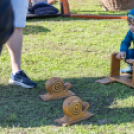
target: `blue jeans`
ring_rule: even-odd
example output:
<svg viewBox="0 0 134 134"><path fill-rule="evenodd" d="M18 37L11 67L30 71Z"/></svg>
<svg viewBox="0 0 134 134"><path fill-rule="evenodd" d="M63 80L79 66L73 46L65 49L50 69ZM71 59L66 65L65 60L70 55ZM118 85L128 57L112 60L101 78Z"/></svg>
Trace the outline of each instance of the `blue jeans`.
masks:
<svg viewBox="0 0 134 134"><path fill-rule="evenodd" d="M129 49L126 53L126 59L134 59L134 49Z"/></svg>

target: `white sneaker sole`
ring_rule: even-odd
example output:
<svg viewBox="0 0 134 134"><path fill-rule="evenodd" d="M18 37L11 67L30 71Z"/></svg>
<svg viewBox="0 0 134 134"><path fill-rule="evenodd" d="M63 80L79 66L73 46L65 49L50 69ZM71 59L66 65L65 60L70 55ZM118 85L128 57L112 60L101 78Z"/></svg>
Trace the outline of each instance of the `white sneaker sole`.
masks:
<svg viewBox="0 0 134 134"><path fill-rule="evenodd" d="M9 80L9 84L10 84L23 87L26 88L33 88L35 86L30 86L20 82L15 81L11 79Z"/></svg>

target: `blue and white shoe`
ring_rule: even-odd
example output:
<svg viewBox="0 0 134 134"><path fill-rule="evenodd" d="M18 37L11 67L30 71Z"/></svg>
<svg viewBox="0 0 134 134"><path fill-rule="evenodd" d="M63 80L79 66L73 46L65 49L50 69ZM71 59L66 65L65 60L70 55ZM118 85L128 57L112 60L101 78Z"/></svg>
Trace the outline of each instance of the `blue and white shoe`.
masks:
<svg viewBox="0 0 134 134"><path fill-rule="evenodd" d="M11 77L11 79L10 77L9 84L11 84L21 86L25 88L33 88L37 86L38 85L34 82L30 80L30 77L29 79L23 70L20 70L22 71L18 71L14 76L12 72Z"/></svg>
<svg viewBox="0 0 134 134"><path fill-rule="evenodd" d="M120 73L127 73L132 74L133 72L132 66L134 65L128 63L128 68L122 69L121 68Z"/></svg>

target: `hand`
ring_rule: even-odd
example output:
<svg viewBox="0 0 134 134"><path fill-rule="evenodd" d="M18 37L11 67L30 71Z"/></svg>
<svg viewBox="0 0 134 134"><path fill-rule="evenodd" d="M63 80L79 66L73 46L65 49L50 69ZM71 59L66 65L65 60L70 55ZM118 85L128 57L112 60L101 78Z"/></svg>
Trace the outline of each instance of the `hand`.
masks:
<svg viewBox="0 0 134 134"><path fill-rule="evenodd" d="M124 52L119 52L116 56L117 59L121 59L123 56L125 59L126 55L126 52L122 51Z"/></svg>
<svg viewBox="0 0 134 134"><path fill-rule="evenodd" d="M131 64L134 63L134 59L128 59L127 62Z"/></svg>

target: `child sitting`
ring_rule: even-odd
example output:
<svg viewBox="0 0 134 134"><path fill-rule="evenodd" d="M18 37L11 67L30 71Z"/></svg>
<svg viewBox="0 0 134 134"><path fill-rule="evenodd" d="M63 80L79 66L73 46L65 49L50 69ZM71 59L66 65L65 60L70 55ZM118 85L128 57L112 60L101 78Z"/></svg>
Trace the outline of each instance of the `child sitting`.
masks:
<svg viewBox="0 0 134 134"><path fill-rule="evenodd" d="M126 60L129 60L129 63L126 64L128 64L128 68L124 69L121 69L120 72L123 73L131 73L133 72L132 65L134 64L132 64L134 61L134 47L133 49L129 49L129 48L131 45L132 40L134 44L134 9L133 9L128 13L127 17L127 21L129 26L129 30L126 35L126 36L122 42L121 41L120 51L117 55L116 58L118 59L122 59L120 58L124 57L126 62Z"/></svg>

